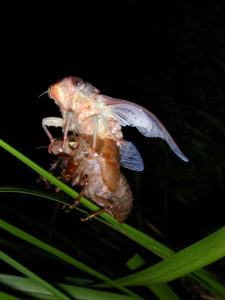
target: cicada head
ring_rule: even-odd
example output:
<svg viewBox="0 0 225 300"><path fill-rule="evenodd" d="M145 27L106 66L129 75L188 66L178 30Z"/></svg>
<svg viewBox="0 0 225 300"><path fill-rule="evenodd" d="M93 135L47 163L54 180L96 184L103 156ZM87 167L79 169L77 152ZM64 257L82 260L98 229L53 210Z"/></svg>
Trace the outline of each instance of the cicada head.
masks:
<svg viewBox="0 0 225 300"><path fill-rule="evenodd" d="M79 94L85 84L84 83L79 77L67 77L63 79L50 86L48 89L48 93L49 97L55 100L56 104L58 104L59 105L61 110L68 111L71 109L71 102L74 97Z"/></svg>

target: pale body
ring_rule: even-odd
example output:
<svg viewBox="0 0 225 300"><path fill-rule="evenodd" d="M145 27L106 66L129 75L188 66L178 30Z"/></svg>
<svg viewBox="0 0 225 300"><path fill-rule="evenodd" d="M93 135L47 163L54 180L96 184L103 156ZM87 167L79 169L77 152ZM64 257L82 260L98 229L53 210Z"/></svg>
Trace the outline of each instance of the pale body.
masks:
<svg viewBox="0 0 225 300"><path fill-rule="evenodd" d="M67 77L49 88L48 91L49 96L55 100L55 102L59 105L62 116L62 118L58 118L52 117L43 119L42 123L44 128L51 140L52 138L46 126L62 127L64 130L64 140L68 133L69 130L83 135L93 136L93 144L96 145L96 137L99 137L103 139L110 138L120 142L123 136L122 134L121 127L114 114L111 107L106 105L104 101L104 97L100 95L98 90L93 87L92 85L83 83L77 86L72 77Z"/></svg>
<svg viewBox="0 0 225 300"><path fill-rule="evenodd" d="M63 148L65 144L69 130L77 134L87 135L93 137L92 148L93 146L93 154L95 151L97 138L102 139L112 139L120 146L123 144L121 126L129 126L136 127L145 137L159 137L165 140L173 151L183 160L187 162L188 158L183 154L163 125L150 111L134 103L124 100L116 99L103 95L94 87L91 84L83 82L79 77L67 77L49 87L48 92L49 96L59 105L62 116L62 118L58 118L52 117L43 119L42 124L44 129L49 137L52 145L54 140L51 134L47 128L49 126L58 126L63 128L64 134ZM124 147L121 158L123 167L139 171L143 170L143 163L139 154L135 147ZM132 167L132 162L126 165L126 158L124 161L123 157L133 157L135 150L137 154Z"/></svg>

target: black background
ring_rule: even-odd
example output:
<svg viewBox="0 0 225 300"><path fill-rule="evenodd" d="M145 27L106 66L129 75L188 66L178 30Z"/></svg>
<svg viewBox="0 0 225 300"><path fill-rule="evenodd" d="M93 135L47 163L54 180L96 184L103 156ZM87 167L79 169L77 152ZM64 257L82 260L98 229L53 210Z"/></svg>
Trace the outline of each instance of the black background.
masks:
<svg viewBox="0 0 225 300"><path fill-rule="evenodd" d="M40 146L47 146L49 142L41 126L42 118L50 116L60 116L58 108L46 95L39 97L51 84L66 76L73 75L80 77L96 86L102 93L112 97L130 100L144 106L155 114L163 123L183 151L191 159L188 164L176 157L165 143L157 139L146 139L134 128L124 128L125 139L133 141L142 155L146 168L140 175L124 170L135 195L133 212L127 222L140 228L150 223L157 227L169 244L178 249L187 246L219 228L224 224L224 117L225 77L224 18L225 6L223 1L204 2L178 1L152 1L149 7L145 1L123 1L91 2L78 2L53 4L50 8L36 4L15 4L5 9L6 20L2 23L1 86L1 136L7 142L36 162L47 169L51 159L46 149L36 149ZM1 180L2 184L36 187L36 174L1 149ZM28 209L29 205L26 201L22 205ZM210 115L211 119L205 117L204 113Z"/></svg>

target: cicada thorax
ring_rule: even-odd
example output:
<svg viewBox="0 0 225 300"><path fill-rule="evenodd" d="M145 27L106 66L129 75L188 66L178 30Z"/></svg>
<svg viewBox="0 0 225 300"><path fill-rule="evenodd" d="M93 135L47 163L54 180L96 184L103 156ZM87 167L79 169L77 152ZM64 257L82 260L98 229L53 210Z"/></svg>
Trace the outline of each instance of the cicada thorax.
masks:
<svg viewBox="0 0 225 300"><path fill-rule="evenodd" d="M54 99L59 106L63 117L63 127L66 132L64 139L65 141L68 131L73 131L79 134L91 135L103 138L109 138L117 140L117 141L122 139L121 127L118 121L116 120L111 108L105 104L104 100L97 89L90 84L83 82L79 77L66 77L49 87L48 90L49 97Z"/></svg>

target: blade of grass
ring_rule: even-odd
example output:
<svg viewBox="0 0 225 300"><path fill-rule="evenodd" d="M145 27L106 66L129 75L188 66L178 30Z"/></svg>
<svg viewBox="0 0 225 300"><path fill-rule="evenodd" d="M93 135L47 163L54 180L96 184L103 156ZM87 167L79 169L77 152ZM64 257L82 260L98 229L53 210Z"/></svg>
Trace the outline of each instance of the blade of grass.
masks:
<svg viewBox="0 0 225 300"><path fill-rule="evenodd" d="M198 242L184 249L164 260L160 262L155 265L144 270L125 277L118 280L117 282L127 285L137 286L142 285L147 285L151 284L167 282L188 274L191 272L216 261L221 258L225 256L225 226L219 230Z"/></svg>
<svg viewBox="0 0 225 300"><path fill-rule="evenodd" d="M160 257L164 259L174 254L174 251L156 241L144 233L126 224L121 225L111 216L106 213L101 214L101 218L95 218L103 223L108 226L127 236L128 237L141 245L145 248L154 253ZM22 154L22 159L19 158L20 153L16 150L0 139L0 146L1 146L22 161L24 161L24 156ZM50 181L53 176L38 166L38 171L36 168L32 168L41 175L46 177ZM64 188L64 186L66 187L65 192L69 191L68 194L74 198L76 198L76 194L74 190L71 189L62 183L61 187ZM204 271L208 274L208 279L205 275L203 281L208 284L211 284L213 280L208 272ZM193 272L192 276L197 278L201 278L202 274L202 270L198 270ZM86 199L85 199L90 205L86 206L92 210L97 210L98 207L91 203ZM25 157L26 161L25 163L29 166L30 160ZM54 182L54 184L60 187L57 183L61 182L56 179ZM221 286L214 278L214 285L216 286L218 283ZM110 222L102 220L105 219ZM42 170L45 172L42 174ZM82 202L84 198L80 201ZM216 295L216 289L215 292Z"/></svg>
<svg viewBox="0 0 225 300"><path fill-rule="evenodd" d="M113 218L106 213L107 214L101 214L102 218L97 217L94 219L101 221L101 222L125 235L131 239L138 243L158 256L162 258L166 258L171 255L174 254L174 251L165 246L144 233L124 223L122 225L120 224ZM59 199L55 196L52 197L52 196L46 192L42 192L36 191L33 188L32 190L15 187L9 188L11 187L1 187L0 192L15 192L27 194L31 194L36 196L40 196L57 202L64 203L61 199L57 200ZM111 222L112 223L106 222L102 219L103 218L107 220L110 218ZM86 213L86 212L80 209L81 208L75 208L84 213ZM96 209L97 211L97 205L96 207L95 205Z"/></svg>
<svg viewBox="0 0 225 300"><path fill-rule="evenodd" d="M150 237L150 236L133 227L129 226L129 225L124 223L121 225L115 222L116 223L108 223L107 225L123 234L142 246L155 254L161 258L166 258L173 254L175 252L164 245Z"/></svg>
<svg viewBox="0 0 225 300"><path fill-rule="evenodd" d="M47 290L51 291L54 295L58 297L58 299L70 300L70 298L68 297L63 293L37 275L9 256L2 251L0 251L0 259L1 259L5 262L10 265L14 268L28 277L39 283L40 285L44 286Z"/></svg>
<svg viewBox="0 0 225 300"><path fill-rule="evenodd" d="M104 213L100 216L105 219L111 223L113 228L121 232L134 240L158 255L163 258L173 254L173 251L151 238L145 234L125 224L120 225L112 216L107 213ZM10 153L26 164L35 171L39 174L46 178L66 193L75 199L78 195L78 193L74 191L74 190L63 183L32 161L15 149L9 145L0 138L0 146L1 146ZM82 204L93 211L100 209L98 207L83 197L81 200Z"/></svg>
<svg viewBox="0 0 225 300"><path fill-rule="evenodd" d="M51 182L57 186L66 193L72 197L75 198L79 195L76 191L72 189L62 182L53 176L48 172L35 163L24 155L12 147L1 139L0 140L0 146L24 163L34 170L35 171L42 176L46 178ZM86 199L83 199L84 205L88 207L90 203L87 202L90 202Z"/></svg>
<svg viewBox="0 0 225 300"><path fill-rule="evenodd" d="M162 284L164 283L160 284L148 285L148 288L156 295L158 299L163 300L181 300L179 296L174 292L172 288L171 288L166 284Z"/></svg>
<svg viewBox="0 0 225 300"><path fill-rule="evenodd" d="M164 259L170 257L175 254L175 251L174 251L154 240L149 236L142 232L126 224L119 225L113 223L113 224L106 222L104 222L105 224L118 231L135 241L141 245L145 248L154 253L160 257ZM200 269L201 270L195 270L192 274L188 274L191 275L194 279L197 278L199 283L199 278L205 283L203 287L210 292L212 292L212 288L213 288L214 294L220 296L222 293L225 300L225 290L224 286L219 283L216 279L212 277L210 273L204 270ZM218 288L222 291L218 295L217 288ZM95 286L99 286L101 285L97 285Z"/></svg>
<svg viewBox="0 0 225 300"><path fill-rule="evenodd" d="M221 294L225 295L225 288L214 278L212 278L211 274L204 270L198 270L192 273L190 275L206 288L210 293L213 288L213 290L215 295L216 295L220 296ZM144 244L140 243L143 246L147 249L153 252L154 252L155 249L152 247L151 242L151 238L141 232L142 238L146 239L149 243L145 242ZM155 253L159 252L163 258L169 257L171 252L171 254L176 253L170 249L163 246L163 249L166 249L166 251L159 251L157 250L161 247L156 248ZM114 224L117 226L115 226L99 218L95 218L98 220L122 233L123 233L124 229L121 230L121 225ZM12 192L20 192L29 193L29 191L27 192L23 189L19 188L15 188ZM45 197L46 192L42 193L38 193L36 194L34 190L32 190L32 194L36 196L41 196ZM123 224L122 228L123 227L125 226L125 230L130 228L131 229L136 230L138 235L138 230L135 229L129 226L130 225ZM4 188L3 186L0 190L0 192L2 191L3 192L10 191L9 187ZM130 234L125 232L124 234L131 238L135 240ZM51 199L51 196L47 196L49 199L53 200L55 199ZM100 287L102 285L95 285ZM216 291L220 290L220 292L219 293ZM158 243L157 240L156 243Z"/></svg>
<svg viewBox="0 0 225 300"><path fill-rule="evenodd" d="M35 297L35 299L45 299L43 300L50 299L55 300L54 294L43 286L29 278L18 276L8 275L4 274L0 274L0 283L9 288L15 291L24 293L27 295ZM64 284L56 284L61 290L66 292L73 299L97 300L103 300L107 299L111 300L115 300L119 299L124 300L130 300L135 298L128 296L120 294L108 292L100 291L88 288L75 286L75 285ZM18 298L9 298L9 300L18 300ZM4 299L1 296L0 299Z"/></svg>
<svg viewBox="0 0 225 300"><path fill-rule="evenodd" d="M172 288L167 285L166 283L162 283L162 284L149 285L148 288L148 289L152 291L158 299L163 300L180 300L179 296L174 292ZM133 270L138 268L145 263L144 259L137 253L131 258L130 258L126 264L130 270Z"/></svg>
<svg viewBox="0 0 225 300"><path fill-rule="evenodd" d="M139 296L128 289L117 283L116 282L97 271L91 268L84 264L52 246L49 245L27 233L8 223L0 219L0 227L9 232L17 237L22 239L58 257L72 265L89 274L101 280L106 282L131 296L135 297L137 299L141 299L143 298Z"/></svg>
<svg viewBox="0 0 225 300"><path fill-rule="evenodd" d="M19 298L12 296L3 292L0 292L0 299L3 300L21 300Z"/></svg>
<svg viewBox="0 0 225 300"><path fill-rule="evenodd" d="M63 204L70 204L67 199L65 199L54 194L49 192L47 192L44 190L27 188L12 186L0 186L0 192L5 193L17 193L31 195L38 197L40 197L57 202Z"/></svg>
<svg viewBox="0 0 225 300"><path fill-rule="evenodd" d="M199 271L194 273L196 274L191 274L191 277L195 279L204 289L208 291L212 294L217 295L217 296L223 298L221 299L225 299L225 286L221 284L215 279L213 275L206 271L202 269L203 270L197 270Z"/></svg>
<svg viewBox="0 0 225 300"><path fill-rule="evenodd" d="M127 267L132 271L140 267L144 264L145 264L145 261L137 252L134 256L129 259L126 263Z"/></svg>
<svg viewBox="0 0 225 300"><path fill-rule="evenodd" d="M67 200L69 199L64 199L61 195L57 195L45 190L43 191L39 189L35 189L33 188L31 189L26 187L26 188L14 186L0 186L0 193L16 193L28 195L32 195L34 196L43 198L54 201L58 203L68 205L72 203ZM78 207L73 208L84 214L88 214L88 212Z"/></svg>

